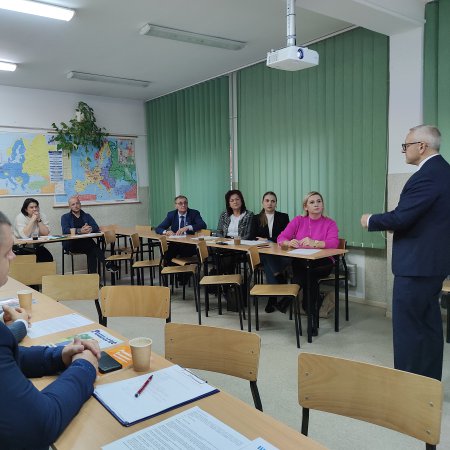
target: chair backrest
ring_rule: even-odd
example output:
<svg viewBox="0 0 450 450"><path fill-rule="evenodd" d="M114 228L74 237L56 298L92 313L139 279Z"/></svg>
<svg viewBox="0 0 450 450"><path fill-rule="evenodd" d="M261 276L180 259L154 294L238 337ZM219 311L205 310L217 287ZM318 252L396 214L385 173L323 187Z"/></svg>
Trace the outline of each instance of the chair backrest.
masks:
<svg viewBox="0 0 450 450"><path fill-rule="evenodd" d="M144 225L136 225L135 228L136 232L141 233L146 233L144 234L150 233L153 231L153 227L152 226Z"/></svg>
<svg viewBox="0 0 450 450"><path fill-rule="evenodd" d="M211 230L207 229L201 229L195 233L195 236L211 236L212 232Z"/></svg>
<svg viewBox="0 0 450 450"><path fill-rule="evenodd" d="M115 231L111 229L112 230L105 230L104 233L104 238L107 245L110 244L115 244L116 242L116 235Z"/></svg>
<svg viewBox="0 0 450 450"><path fill-rule="evenodd" d="M300 353L298 360L298 400L301 407L334 413L372 423L395 430L433 445L439 443L441 422L443 392L442 383L434 379L394 369L328 356L306 353Z"/></svg>
<svg viewBox="0 0 450 450"><path fill-rule="evenodd" d="M112 224L110 225L103 225L99 227L102 232L110 231L114 231L115 232L117 228L117 224Z"/></svg>
<svg viewBox="0 0 450 450"><path fill-rule="evenodd" d="M183 367L211 371L235 376L250 381L257 381L261 341L260 337L254 333L202 325L167 323L165 327L165 357L170 361Z"/></svg>
<svg viewBox="0 0 450 450"><path fill-rule="evenodd" d="M253 246L248 249L248 258L252 271L256 271L255 270L260 264L260 258L259 253L256 247L254 246Z"/></svg>
<svg viewBox="0 0 450 450"><path fill-rule="evenodd" d="M138 233L133 233L130 237L130 243L133 253L135 253L139 250L140 246L140 242L139 235Z"/></svg>
<svg viewBox="0 0 450 450"><path fill-rule="evenodd" d="M160 247L161 257L163 257L168 250L168 245L166 236L162 235L158 237L158 239L160 243Z"/></svg>
<svg viewBox="0 0 450 450"><path fill-rule="evenodd" d="M33 263L24 263L14 264L10 265L9 276L18 281L29 286L34 285L42 285L42 277L45 275L52 275L56 274L56 261L51 262Z"/></svg>
<svg viewBox="0 0 450 450"><path fill-rule="evenodd" d="M122 317L126 316L143 317L150 317L166 319L170 316L170 288L157 286L105 286L100 290L102 315L105 317Z"/></svg>
<svg viewBox="0 0 450 450"><path fill-rule="evenodd" d="M27 255L16 255L14 259L10 261L10 266L15 264L32 263L36 263L36 255L34 254L31 254Z"/></svg>
<svg viewBox="0 0 450 450"><path fill-rule="evenodd" d="M99 298L99 274L76 274L74 275L48 275L42 277L42 293L58 301L63 300L94 300Z"/></svg>
<svg viewBox="0 0 450 450"><path fill-rule="evenodd" d="M209 254L207 246L206 241L199 241L197 245L198 252L199 258L201 264L204 264L208 258Z"/></svg>

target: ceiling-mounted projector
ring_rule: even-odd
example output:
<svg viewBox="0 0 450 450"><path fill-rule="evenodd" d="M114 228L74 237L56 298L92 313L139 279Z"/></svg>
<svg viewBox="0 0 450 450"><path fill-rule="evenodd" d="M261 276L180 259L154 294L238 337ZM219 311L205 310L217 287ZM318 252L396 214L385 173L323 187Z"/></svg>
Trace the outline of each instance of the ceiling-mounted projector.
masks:
<svg viewBox="0 0 450 450"><path fill-rule="evenodd" d="M307 47L300 47L293 45L282 49L268 52L267 55L267 61L266 63L268 67L289 71L295 71L316 66L319 64L319 55L316 51L308 49Z"/></svg>

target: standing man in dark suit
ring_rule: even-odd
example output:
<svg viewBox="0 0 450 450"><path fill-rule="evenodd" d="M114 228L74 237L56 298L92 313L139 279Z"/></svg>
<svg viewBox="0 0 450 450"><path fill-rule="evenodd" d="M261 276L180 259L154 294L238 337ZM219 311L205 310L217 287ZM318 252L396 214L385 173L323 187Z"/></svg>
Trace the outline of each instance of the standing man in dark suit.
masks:
<svg viewBox="0 0 450 450"><path fill-rule="evenodd" d="M164 220L155 230L159 234L165 234L167 237L175 235L193 234L198 231L207 227L198 210L188 208L188 201L187 197L183 195L180 195L175 198L175 210L169 212ZM192 245L177 244L171 243L165 257L166 261L170 262L171 259L177 256L193 256L196 252L196 247Z"/></svg>
<svg viewBox="0 0 450 450"><path fill-rule="evenodd" d="M439 153L441 134L436 127L422 125L411 129L402 145L403 151L407 163L418 166L418 170L405 184L397 206L393 211L381 214L364 214L361 218L361 225L371 231L389 230L394 232L393 239L392 268L394 276L393 299L393 322L394 362L395 368L419 374L440 380L442 375L443 351L443 334L441 314L438 299L444 278L450 273L450 166Z"/></svg>

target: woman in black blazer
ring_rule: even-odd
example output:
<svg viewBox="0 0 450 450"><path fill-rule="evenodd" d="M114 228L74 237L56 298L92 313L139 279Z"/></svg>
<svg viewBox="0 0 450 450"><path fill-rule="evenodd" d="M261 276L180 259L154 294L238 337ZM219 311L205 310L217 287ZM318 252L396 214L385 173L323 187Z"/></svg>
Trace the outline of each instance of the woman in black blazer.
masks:
<svg viewBox="0 0 450 450"><path fill-rule="evenodd" d="M268 191L263 195L262 202L263 208L259 214L253 217L252 235L252 239L267 239L273 242L277 242L278 235L285 229L289 222L289 218L288 214L276 211L277 201L277 197L274 192ZM286 257L275 257L268 255L261 254L260 257L263 264L267 282L270 284L282 284L286 282L282 273L285 268L290 262L290 258ZM264 310L268 313L274 312L276 308L283 312L285 312L289 302L282 300L278 303L276 298L270 298Z"/></svg>
<svg viewBox="0 0 450 450"><path fill-rule="evenodd" d="M253 217L252 239L267 239L276 243L279 234L285 229L289 222L289 218L288 214L276 211L277 201L277 197L275 193L270 190L263 195L262 202L263 208L259 214Z"/></svg>

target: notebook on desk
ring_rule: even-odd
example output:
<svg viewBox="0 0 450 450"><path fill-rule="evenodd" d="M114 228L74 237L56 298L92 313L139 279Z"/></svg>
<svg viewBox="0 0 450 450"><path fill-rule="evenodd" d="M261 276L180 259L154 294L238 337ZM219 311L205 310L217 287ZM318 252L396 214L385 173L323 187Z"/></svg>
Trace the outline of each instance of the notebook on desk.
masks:
<svg viewBox="0 0 450 450"><path fill-rule="evenodd" d="M94 389L94 396L123 426L130 426L141 421L148 419L218 392L219 390L177 365L153 372L153 378L139 396L135 398L135 395L149 378L149 374L139 376L116 382L99 385Z"/></svg>

